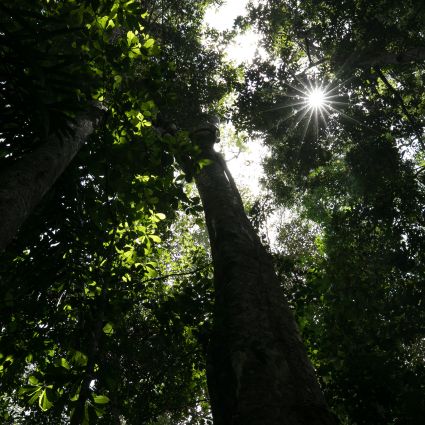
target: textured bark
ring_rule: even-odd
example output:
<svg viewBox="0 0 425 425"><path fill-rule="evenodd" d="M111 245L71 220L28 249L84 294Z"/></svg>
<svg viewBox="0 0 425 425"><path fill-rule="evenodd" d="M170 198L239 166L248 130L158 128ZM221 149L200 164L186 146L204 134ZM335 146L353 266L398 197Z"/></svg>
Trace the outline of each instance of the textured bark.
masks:
<svg viewBox="0 0 425 425"><path fill-rule="evenodd" d="M102 119L103 113L101 108L93 107L89 111L77 117L75 124L70 125L72 131L62 136L54 135L50 136L47 141L36 149L10 164L6 169L0 171L0 252L2 252L12 240L22 225L35 207L72 160L87 138L94 130Z"/></svg>
<svg viewBox="0 0 425 425"><path fill-rule="evenodd" d="M215 425L328 425L337 423L327 407L301 340L294 318L284 298L280 284L274 272L271 258L262 245L259 238L246 216L238 193L225 171L222 162L211 147L203 154L213 162L204 168L196 177L196 183L203 203L210 240L215 273L215 307L214 328L209 350L207 373L213 416Z"/></svg>

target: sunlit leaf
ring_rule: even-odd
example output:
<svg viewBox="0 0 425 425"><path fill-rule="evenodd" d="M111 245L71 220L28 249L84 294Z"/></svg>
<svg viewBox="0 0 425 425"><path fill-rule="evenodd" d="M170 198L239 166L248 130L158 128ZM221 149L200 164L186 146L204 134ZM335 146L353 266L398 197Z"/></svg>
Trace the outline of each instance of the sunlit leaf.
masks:
<svg viewBox="0 0 425 425"><path fill-rule="evenodd" d="M110 399L105 395L93 395L93 399L96 404L106 404L110 402Z"/></svg>
<svg viewBox="0 0 425 425"><path fill-rule="evenodd" d="M103 327L102 329L105 334L109 336L113 334L114 332L113 325L109 322L107 322Z"/></svg>
<svg viewBox="0 0 425 425"><path fill-rule="evenodd" d="M39 397L39 405L42 410L45 411L49 410L53 405L53 403L48 399L47 394L47 389L43 389L40 394Z"/></svg>

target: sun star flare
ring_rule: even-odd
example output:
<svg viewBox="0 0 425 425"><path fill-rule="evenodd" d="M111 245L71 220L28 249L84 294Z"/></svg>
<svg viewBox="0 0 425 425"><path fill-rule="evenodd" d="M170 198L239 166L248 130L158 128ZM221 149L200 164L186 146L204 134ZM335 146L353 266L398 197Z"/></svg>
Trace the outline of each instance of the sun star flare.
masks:
<svg viewBox="0 0 425 425"><path fill-rule="evenodd" d="M325 106L326 96L324 91L320 88L313 88L308 94L306 100L308 104L308 106L314 109L319 109L324 107Z"/></svg>

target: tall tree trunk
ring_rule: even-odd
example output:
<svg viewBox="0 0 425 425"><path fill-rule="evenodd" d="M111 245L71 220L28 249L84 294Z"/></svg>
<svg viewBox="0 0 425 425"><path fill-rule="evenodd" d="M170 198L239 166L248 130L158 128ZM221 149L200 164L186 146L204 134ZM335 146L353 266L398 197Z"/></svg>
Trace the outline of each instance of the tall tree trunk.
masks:
<svg viewBox="0 0 425 425"><path fill-rule="evenodd" d="M204 156L211 160L211 164L204 167L196 177L196 183L203 203L210 240L215 276L215 312L213 333L209 351L207 374L214 421L215 425L329 425L338 423L328 409L303 345L294 319L284 298L280 284L274 272L271 258L262 245L258 236L247 218L238 192L223 160L212 148L211 138L216 137L213 132L201 131L191 138L202 147Z"/></svg>
<svg viewBox="0 0 425 425"><path fill-rule="evenodd" d="M93 133L103 116L103 110L99 107L91 107L89 111L77 117L75 124L70 125L71 131L63 135L51 135L48 140L36 149L10 164L7 168L0 172L0 253L6 248L35 207L68 165L82 146L89 135Z"/></svg>

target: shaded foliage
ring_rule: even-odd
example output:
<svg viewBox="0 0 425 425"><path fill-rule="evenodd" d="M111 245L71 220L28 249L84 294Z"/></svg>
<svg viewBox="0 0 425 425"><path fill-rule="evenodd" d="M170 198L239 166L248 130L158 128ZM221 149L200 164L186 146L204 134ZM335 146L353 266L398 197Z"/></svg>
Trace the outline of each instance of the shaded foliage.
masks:
<svg viewBox="0 0 425 425"><path fill-rule="evenodd" d="M189 199L183 190L182 178L173 157L188 148L187 133L169 134L152 127L152 122L161 125L164 119L158 117L158 106L174 108L181 96L187 96L188 81L196 71L200 89L210 102L222 95L222 90L215 90L209 77L212 70L206 66L203 81L195 57L185 74L178 74L181 84L173 99L168 91L174 83L161 73L165 69L176 69L167 55L160 55L159 43L145 33L144 23L153 33L154 23L139 2L111 1L94 2L6 2L2 6L0 45L2 81L2 122L1 135L2 163L13 167L13 161L40 144L51 133L69 132L68 122L93 99L107 106L108 117L43 201L1 260L1 325L0 370L2 377L0 410L3 423L121 423L177 423L184 420L199 424L208 423L209 413L205 385L203 351L208 338L211 285L209 261L204 248L195 246L184 224L179 225L180 240L169 230L179 208L192 212L199 211L199 199ZM169 12L169 21L160 23L165 30L168 24L175 36L178 22ZM200 51L197 29L184 35ZM192 96L192 115L201 112L203 102ZM170 37L161 41L170 52L178 42ZM187 27L198 6L193 4L187 14ZM176 256L170 255L171 246L181 253ZM179 6L169 2L170 11Z"/></svg>
<svg viewBox="0 0 425 425"><path fill-rule="evenodd" d="M248 72L238 105L239 125L263 136L272 153L265 165L268 186L274 193L277 202L286 206L297 205L299 218L281 231L282 253L276 255L276 265L289 293L328 401L345 424L420 424L424 415L423 316L423 255L424 227L423 144L424 64L417 47L423 45L423 5L415 2L401 5L392 1L374 2L279 2L269 1L252 8L250 15L241 25L251 24L261 30L274 62L258 62ZM299 109L303 91L317 84L330 91L332 105L322 117L319 112L306 113L304 119ZM317 236L310 236L314 222Z"/></svg>

